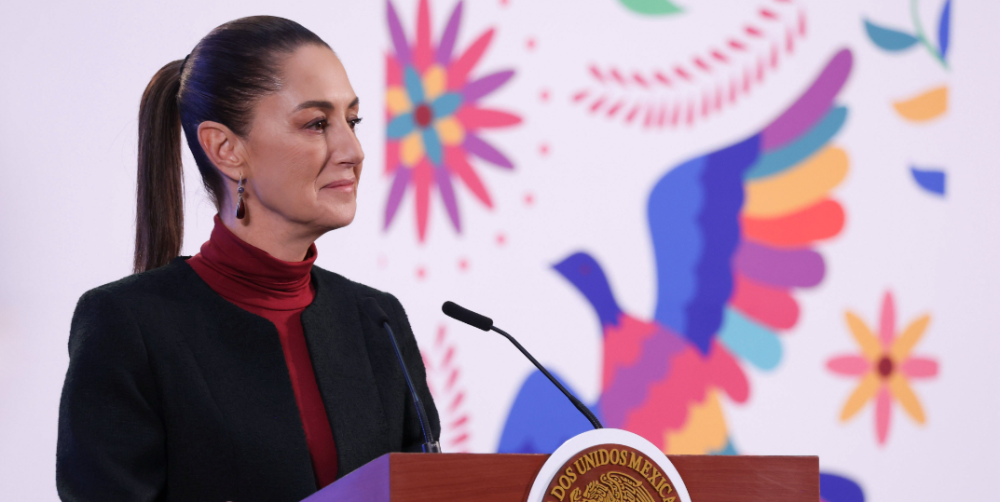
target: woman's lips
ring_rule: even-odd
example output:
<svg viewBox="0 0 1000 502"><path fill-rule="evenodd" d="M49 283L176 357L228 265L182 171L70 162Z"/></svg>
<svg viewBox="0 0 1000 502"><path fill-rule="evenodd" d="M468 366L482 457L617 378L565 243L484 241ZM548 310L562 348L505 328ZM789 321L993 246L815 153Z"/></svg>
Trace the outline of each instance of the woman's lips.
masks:
<svg viewBox="0 0 1000 502"><path fill-rule="evenodd" d="M355 184L355 179L347 179L335 181L328 184L323 187L325 189L331 189L343 192L353 192Z"/></svg>

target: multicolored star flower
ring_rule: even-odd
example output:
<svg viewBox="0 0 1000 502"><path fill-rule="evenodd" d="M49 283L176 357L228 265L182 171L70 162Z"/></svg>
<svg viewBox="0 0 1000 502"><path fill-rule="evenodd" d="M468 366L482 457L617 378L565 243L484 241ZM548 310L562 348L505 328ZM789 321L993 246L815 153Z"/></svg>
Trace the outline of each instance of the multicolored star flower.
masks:
<svg viewBox="0 0 1000 502"><path fill-rule="evenodd" d="M827 362L827 367L839 375L861 377L861 382L847 400L840 417L841 421L847 421L863 408L866 403L874 398L876 430L878 443L884 446L889 432L892 400L897 401L911 418L922 425L926 419L922 405L910 385L910 380L936 377L938 373L938 363L931 358L912 356L911 351L923 335L930 321L930 315L924 315L912 322L897 337L895 304L891 292L886 292L883 302L877 337L859 317L850 311L846 312L846 320L850 330L861 349L861 354L836 356Z"/></svg>
<svg viewBox="0 0 1000 502"><path fill-rule="evenodd" d="M387 130L386 173L394 176L386 206L384 229L389 227L408 188L414 188L419 241L425 241L428 220L431 188L436 186L455 230L461 233L461 221L452 180L457 176L483 204L492 209L491 196L468 159L470 155L502 168L513 169L512 161L478 135L482 129L511 126L522 122L519 116L503 111L480 107L480 100L507 82L514 74L514 70L500 71L470 81L470 74L491 41L494 32L491 28L481 35L458 57L452 56L458 33L463 3L458 2L436 46L431 41L429 1L421 0L419 4L415 43L410 45L392 3L387 1L388 26L395 53L387 55Z"/></svg>

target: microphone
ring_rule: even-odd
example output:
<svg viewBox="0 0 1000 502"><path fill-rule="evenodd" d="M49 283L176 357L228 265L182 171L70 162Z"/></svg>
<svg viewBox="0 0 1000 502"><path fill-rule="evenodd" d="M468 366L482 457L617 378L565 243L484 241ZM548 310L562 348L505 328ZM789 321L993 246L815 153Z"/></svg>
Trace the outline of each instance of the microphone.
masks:
<svg viewBox="0 0 1000 502"><path fill-rule="evenodd" d="M505 337L549 379L589 421L595 429L602 429L603 426L590 410L572 394L520 344L509 334L493 325L492 319L462 307L450 301L446 301L442 306L442 310L447 316L485 331L494 331Z"/></svg>
<svg viewBox="0 0 1000 502"><path fill-rule="evenodd" d="M440 443L433 438L433 432L429 424L424 407L416 391L393 332L388 322L388 317L374 298L369 297L362 299L362 306L367 316L385 329L391 342L411 395L414 404L425 442L422 446L422 451L426 453L441 453Z"/></svg>

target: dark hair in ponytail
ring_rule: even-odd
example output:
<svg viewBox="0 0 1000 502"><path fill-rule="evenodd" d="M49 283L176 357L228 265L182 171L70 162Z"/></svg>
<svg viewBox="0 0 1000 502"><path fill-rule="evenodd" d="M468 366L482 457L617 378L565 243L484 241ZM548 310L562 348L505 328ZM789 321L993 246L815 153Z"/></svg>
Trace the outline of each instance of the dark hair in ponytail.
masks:
<svg viewBox="0 0 1000 502"><path fill-rule="evenodd" d="M201 40L187 58L168 63L154 75L142 96L139 113L136 237L133 271L141 272L164 265L179 255L183 237L183 180L181 156L181 128L198 166L205 188L218 210L225 197L222 175L201 148L197 134L198 126L206 120L221 123L244 138L249 132L253 108L260 97L279 90L282 56L290 54L302 45L315 44L330 48L317 35L295 22L273 16L256 16L239 19L219 26Z"/></svg>

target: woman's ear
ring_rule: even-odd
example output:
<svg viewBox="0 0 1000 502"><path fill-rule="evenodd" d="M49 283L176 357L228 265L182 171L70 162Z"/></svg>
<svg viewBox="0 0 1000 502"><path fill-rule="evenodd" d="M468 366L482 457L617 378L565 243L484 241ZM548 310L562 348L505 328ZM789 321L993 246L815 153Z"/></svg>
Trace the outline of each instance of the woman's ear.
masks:
<svg viewBox="0 0 1000 502"><path fill-rule="evenodd" d="M221 123L210 121L204 121L198 125L198 140L204 152L216 167L227 177L235 181L239 179L241 175L246 176L245 172L247 167L241 140L231 129Z"/></svg>

